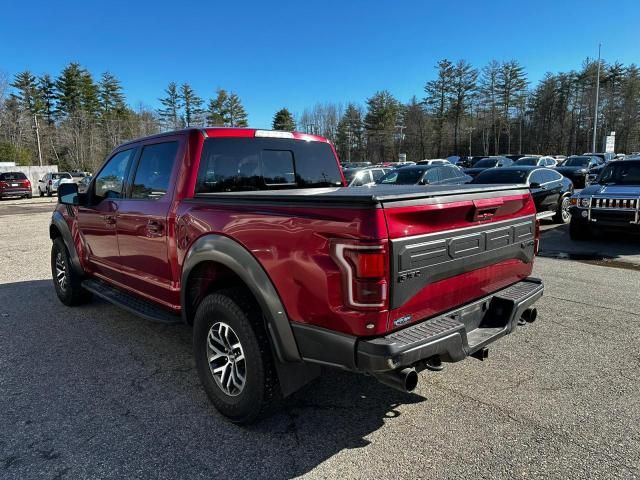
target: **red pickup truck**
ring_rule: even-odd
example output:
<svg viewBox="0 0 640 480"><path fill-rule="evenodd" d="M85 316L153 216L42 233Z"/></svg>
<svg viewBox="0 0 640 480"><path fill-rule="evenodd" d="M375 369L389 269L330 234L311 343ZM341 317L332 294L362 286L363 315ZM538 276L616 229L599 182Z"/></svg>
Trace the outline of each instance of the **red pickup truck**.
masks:
<svg viewBox="0 0 640 480"><path fill-rule="evenodd" d="M322 365L368 374L393 387L409 392L417 385L419 370L442 368L442 363L487 356L487 345L537 316L532 304L544 293L542 281L530 277L538 241L535 204L525 186L492 185L346 187L333 146L324 138L307 134L246 129L210 128L179 131L139 139L116 148L93 179L86 193L79 194L75 183L61 184L50 228L52 274L57 295L66 306L84 303L94 294L150 320L167 323L184 322L193 326L194 358L204 388L217 409L237 424L254 421L281 397L288 395L318 375Z"/></svg>

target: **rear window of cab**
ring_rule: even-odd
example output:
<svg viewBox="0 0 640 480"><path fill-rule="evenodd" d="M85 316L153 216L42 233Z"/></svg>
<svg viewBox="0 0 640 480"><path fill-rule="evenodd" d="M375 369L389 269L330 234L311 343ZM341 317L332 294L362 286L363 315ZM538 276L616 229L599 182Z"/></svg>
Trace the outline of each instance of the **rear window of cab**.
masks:
<svg viewBox="0 0 640 480"><path fill-rule="evenodd" d="M196 194L222 192L295 188L326 187L338 187L343 185L337 161L329 144L323 142L287 139L253 138L208 138L204 143L195 191Z"/></svg>

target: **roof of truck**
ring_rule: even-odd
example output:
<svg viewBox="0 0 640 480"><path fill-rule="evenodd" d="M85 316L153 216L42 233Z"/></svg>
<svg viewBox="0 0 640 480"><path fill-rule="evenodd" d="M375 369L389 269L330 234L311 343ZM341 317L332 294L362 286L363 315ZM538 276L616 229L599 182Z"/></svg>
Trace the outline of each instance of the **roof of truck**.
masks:
<svg viewBox="0 0 640 480"><path fill-rule="evenodd" d="M329 140L324 137L295 131L291 132L272 130L250 128L228 127L203 127L201 128L191 127L183 129L164 132L148 136L133 139L119 146L125 145L162 137L199 132L206 138L212 137L229 138L252 138L257 136L255 132L261 132L263 137L279 138L278 135L286 136L297 140L314 141L329 143Z"/></svg>

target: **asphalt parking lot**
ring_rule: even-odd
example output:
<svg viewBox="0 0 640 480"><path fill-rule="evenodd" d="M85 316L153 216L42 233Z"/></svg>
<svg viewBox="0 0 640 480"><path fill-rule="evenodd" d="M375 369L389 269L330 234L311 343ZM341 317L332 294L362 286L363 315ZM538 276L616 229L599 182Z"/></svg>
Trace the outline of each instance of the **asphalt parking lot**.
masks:
<svg viewBox="0 0 640 480"><path fill-rule="evenodd" d="M185 326L166 326L150 323L96 299L87 306L70 309L59 303L51 286L47 226L52 205L48 199L0 202L0 479L153 478L408 478L441 479L474 478L583 478L620 479L640 478L640 269L640 241L607 238L578 247L568 240L565 227L544 225L541 256L534 273L546 281L546 293L538 304L539 320L492 346L488 361L469 360L448 366L442 373L422 373L415 394L402 394L362 376L329 371L323 377L288 399L280 412L255 426L244 428L231 425L216 413L201 389L191 354L191 329ZM589 255L617 261L591 261Z"/></svg>

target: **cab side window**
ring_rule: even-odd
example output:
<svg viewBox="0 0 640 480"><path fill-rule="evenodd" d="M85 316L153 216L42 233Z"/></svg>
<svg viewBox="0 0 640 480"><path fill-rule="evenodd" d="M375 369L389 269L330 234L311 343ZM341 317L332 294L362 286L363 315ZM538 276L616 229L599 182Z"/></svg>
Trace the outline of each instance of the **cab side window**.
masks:
<svg viewBox="0 0 640 480"><path fill-rule="evenodd" d="M136 199L149 199L153 200L161 198L165 195L168 189L171 174L175 161L178 149L178 142L175 141L148 145L143 148L137 167L131 190L131 198Z"/></svg>
<svg viewBox="0 0 640 480"><path fill-rule="evenodd" d="M106 198L113 199L121 198L125 175L129 164L133 157L135 149L129 149L115 154L106 164L96 177L93 195L93 203L96 204Z"/></svg>

